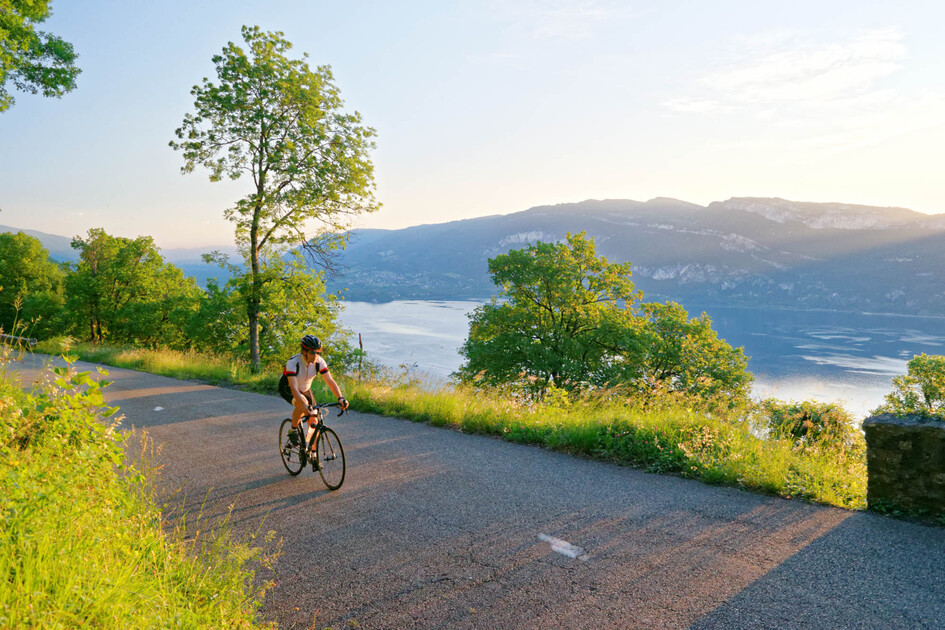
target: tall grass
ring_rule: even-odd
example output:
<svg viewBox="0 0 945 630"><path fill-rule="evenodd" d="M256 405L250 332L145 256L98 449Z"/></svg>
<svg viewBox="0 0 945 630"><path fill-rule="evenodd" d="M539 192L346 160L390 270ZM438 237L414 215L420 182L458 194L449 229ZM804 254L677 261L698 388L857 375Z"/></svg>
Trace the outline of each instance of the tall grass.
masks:
<svg viewBox="0 0 945 630"><path fill-rule="evenodd" d="M0 628L142 628L147 627L256 628L255 613L265 590L256 583L256 570L270 561L252 542L234 540L225 522L200 533L181 519L170 529L155 502L153 473L141 458L135 464L125 457L123 438L104 403L100 384L88 374L61 367L33 392L24 394L0 366L0 576Z"/></svg>
<svg viewBox="0 0 945 630"><path fill-rule="evenodd" d="M667 396L648 401L615 398L541 405L525 404L512 397L461 386L448 386L433 390L416 381L388 378L355 379L338 377L355 409L444 426L472 433L495 435L514 442L540 445L582 456L596 458L660 473L676 474L714 484L728 485L784 497L794 497L858 510L866 507L866 473L865 448L861 440L853 447L836 448L828 441L802 443L759 431L750 409L741 408L726 412L687 400ZM73 350L84 359L177 377L199 379L211 383L276 394L277 373L251 374L247 365L211 355L76 345ZM43 351L59 350L46 345Z"/></svg>
<svg viewBox="0 0 945 630"><path fill-rule="evenodd" d="M507 397L459 386L432 391L409 384L390 385L373 381L346 383L350 399L361 409L457 429L467 432L499 436L513 442L540 445L562 451L644 469L650 472L676 474L714 484L734 486L789 498L796 497L846 508L861 509L866 508L866 465L864 448L836 449L829 443L802 446L791 440L760 436L745 408L731 413L712 412L689 401L667 399L654 404L625 400L584 401L560 406L523 404Z"/></svg>

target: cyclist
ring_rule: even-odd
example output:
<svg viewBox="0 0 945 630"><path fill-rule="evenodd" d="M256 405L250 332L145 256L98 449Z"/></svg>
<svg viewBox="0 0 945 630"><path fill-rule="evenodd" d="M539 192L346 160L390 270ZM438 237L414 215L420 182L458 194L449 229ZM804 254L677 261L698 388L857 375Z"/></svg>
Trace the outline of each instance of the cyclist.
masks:
<svg viewBox="0 0 945 630"><path fill-rule="evenodd" d="M283 378L280 382L280 393L285 400L293 405L292 422L293 431L290 432L289 436L294 445L298 443L298 426L302 417L315 402L311 389L311 385L316 375L320 374L331 391L337 398L342 409L347 409L349 405L329 371L327 363L320 355L322 344L318 338L312 335L305 335L301 341L300 353L291 357L284 366Z"/></svg>

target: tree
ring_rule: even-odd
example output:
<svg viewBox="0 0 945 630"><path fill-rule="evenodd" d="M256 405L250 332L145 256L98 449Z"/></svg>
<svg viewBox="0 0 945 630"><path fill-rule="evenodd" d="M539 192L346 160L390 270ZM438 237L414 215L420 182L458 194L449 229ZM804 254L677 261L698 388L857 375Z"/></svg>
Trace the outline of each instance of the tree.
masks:
<svg viewBox="0 0 945 630"><path fill-rule="evenodd" d="M193 89L195 113L186 115L170 146L182 152L185 162L182 173L190 173L199 165L210 170L210 181L219 181L225 176L235 180L248 173L252 179L252 191L224 213L234 223L237 242L245 259L249 277L246 305L250 359L254 370L259 366L259 329L265 286L273 277L262 270L265 259L274 260L291 244L303 248L313 260L327 266L331 250L343 243L337 233L349 227L352 217L379 209L374 197L373 167L368 154L374 147L375 130L362 124L360 113L343 113L341 96L328 65L310 69L306 59L294 60L285 56L291 47L280 32L262 32L258 27L242 27L246 50L231 42L214 58L218 84L206 79Z"/></svg>
<svg viewBox="0 0 945 630"><path fill-rule="evenodd" d="M512 250L489 261L489 271L501 294L472 312L469 337L460 351L466 360L457 373L461 380L488 384L527 383L540 395L552 384L559 388L576 389L590 383L600 383L632 357L639 353L640 323L634 315L634 304L641 296L630 279L630 263L612 263L596 255L593 241L583 234L568 235L566 242L558 244L538 243L521 250Z"/></svg>
<svg viewBox="0 0 945 630"><path fill-rule="evenodd" d="M63 303L63 273L57 264L50 260L47 251L38 239L23 233L2 233L0 237L0 329L12 334L14 322L20 322L25 326L27 335L45 336L56 332L55 320Z"/></svg>
<svg viewBox="0 0 945 630"><path fill-rule="evenodd" d="M922 354L913 357L908 363L907 374L893 378L894 390L886 396L883 404L871 413L889 413L898 415L919 414L945 420L945 356Z"/></svg>
<svg viewBox="0 0 945 630"><path fill-rule="evenodd" d="M71 44L52 34L35 30L35 26L45 21L51 15L50 0L0 0L0 112L7 111L16 101L8 92L6 87L7 81L11 80L17 89L34 94L41 93L47 97L59 97L76 88L76 79L81 70L75 66L76 54Z"/></svg>
<svg viewBox="0 0 945 630"><path fill-rule="evenodd" d="M680 304L637 304L643 295L633 287L630 263L614 263L596 255L593 241L583 234L567 236L566 243L539 243L498 256L489 262L490 273L501 293L471 313L470 334L460 353L467 359L455 375L465 382L489 385L517 384L541 397L551 386L572 391L623 385L647 392L657 388L703 396L745 397L751 377L745 370L747 361L740 349L734 349L716 336L706 315L691 319Z"/></svg>
<svg viewBox="0 0 945 630"><path fill-rule="evenodd" d="M90 229L86 238L75 237L71 245L80 252L80 260L72 266L66 281L67 309L78 332L95 342L109 341L178 347L187 345L183 331L190 317L198 310L201 293L193 278L185 278L181 270L163 260L151 237L126 238L109 236L103 229Z"/></svg>

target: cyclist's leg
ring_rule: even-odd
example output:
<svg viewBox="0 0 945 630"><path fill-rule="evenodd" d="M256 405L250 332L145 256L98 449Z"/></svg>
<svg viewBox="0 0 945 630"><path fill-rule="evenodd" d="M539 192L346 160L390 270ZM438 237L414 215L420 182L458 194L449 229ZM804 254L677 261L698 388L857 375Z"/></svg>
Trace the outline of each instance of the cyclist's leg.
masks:
<svg viewBox="0 0 945 630"><path fill-rule="evenodd" d="M308 412L308 405L302 405L297 399L293 399L292 427L297 433L301 442L305 445L306 440L304 427L299 426L302 416ZM300 392L310 405L314 405L314 398L310 389L304 392Z"/></svg>
<svg viewBox="0 0 945 630"><path fill-rule="evenodd" d="M297 429L301 418L307 411L307 405L302 405L298 399L293 397L292 402L293 406L292 419L292 427ZM311 390L308 390L304 392L300 392L308 401L308 405L314 404L313 396Z"/></svg>

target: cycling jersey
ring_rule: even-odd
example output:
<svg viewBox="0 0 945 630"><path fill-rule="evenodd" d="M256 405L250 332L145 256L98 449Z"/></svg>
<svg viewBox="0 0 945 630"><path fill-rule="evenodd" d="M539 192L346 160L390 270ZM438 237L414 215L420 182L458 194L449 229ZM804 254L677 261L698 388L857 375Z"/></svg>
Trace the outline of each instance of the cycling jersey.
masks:
<svg viewBox="0 0 945 630"><path fill-rule="evenodd" d="M300 393L308 391L316 375L328 373L329 369L327 363L320 355L316 355L314 362L307 364L301 354L296 354L289 359L285 365L283 374L286 376L295 376L297 379L297 388Z"/></svg>

